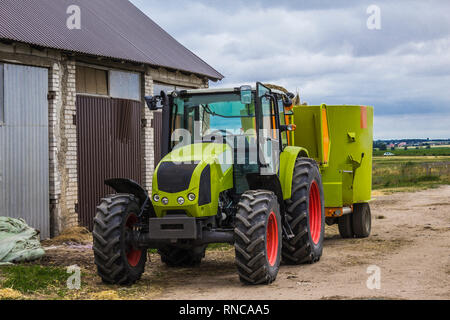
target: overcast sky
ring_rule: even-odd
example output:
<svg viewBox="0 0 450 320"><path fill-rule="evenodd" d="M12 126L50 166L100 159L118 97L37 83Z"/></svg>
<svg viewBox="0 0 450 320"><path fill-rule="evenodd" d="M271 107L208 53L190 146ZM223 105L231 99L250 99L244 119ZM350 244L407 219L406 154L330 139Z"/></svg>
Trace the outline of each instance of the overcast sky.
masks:
<svg viewBox="0 0 450 320"><path fill-rule="evenodd" d="M231 87L246 84L253 84L257 81L282 85L292 92L300 91L302 101L310 103L373 105L375 109L375 139L406 138L450 138L450 0L434 1L322 0L297 1L277 0L234 0L223 1L201 0L133 0L131 1L180 42L224 75L224 80L211 86ZM367 13L367 8L374 4L380 9L381 29L369 30L367 22L372 15Z"/></svg>

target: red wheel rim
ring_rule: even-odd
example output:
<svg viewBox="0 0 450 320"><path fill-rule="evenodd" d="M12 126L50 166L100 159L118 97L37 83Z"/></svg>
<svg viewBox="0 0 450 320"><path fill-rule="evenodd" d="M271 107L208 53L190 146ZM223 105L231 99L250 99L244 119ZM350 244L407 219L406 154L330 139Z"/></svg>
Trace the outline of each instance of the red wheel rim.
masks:
<svg viewBox="0 0 450 320"><path fill-rule="evenodd" d="M276 264L278 253L278 228L276 216L274 212L272 211L269 217L267 227L267 239L266 246L267 256L270 266L274 266Z"/></svg>
<svg viewBox="0 0 450 320"><path fill-rule="evenodd" d="M135 267L136 267L141 259L142 254L142 250L137 250L130 244L126 244L127 246L126 252L127 260L130 266ZM131 214L128 218L126 223L126 227L130 232L136 224L137 224L138 220L137 216L135 214Z"/></svg>
<svg viewBox="0 0 450 320"><path fill-rule="evenodd" d="M311 235L312 241L313 239L314 244L318 244L320 240L321 235L322 223L322 209L319 189L316 181L313 182L310 188L309 201L309 223Z"/></svg>

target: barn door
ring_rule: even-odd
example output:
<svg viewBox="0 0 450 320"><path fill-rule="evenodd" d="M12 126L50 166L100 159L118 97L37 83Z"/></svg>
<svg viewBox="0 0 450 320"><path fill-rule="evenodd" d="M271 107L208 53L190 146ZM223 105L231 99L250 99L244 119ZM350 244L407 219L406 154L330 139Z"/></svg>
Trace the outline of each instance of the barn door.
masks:
<svg viewBox="0 0 450 320"><path fill-rule="evenodd" d="M78 202L78 212L81 225L92 230L96 209L100 202L101 198L115 192L110 188L104 185L104 181L113 178L125 178L134 180L141 183L141 155L140 151L141 103L136 101L129 100L82 96L78 95L77 100L77 131L78 153L78 183L79 187Z"/></svg>
<svg viewBox="0 0 450 320"><path fill-rule="evenodd" d="M24 219L29 225L41 232L41 239L49 238L50 234L49 199L49 155L48 126L48 69L16 65L0 64L0 216Z"/></svg>

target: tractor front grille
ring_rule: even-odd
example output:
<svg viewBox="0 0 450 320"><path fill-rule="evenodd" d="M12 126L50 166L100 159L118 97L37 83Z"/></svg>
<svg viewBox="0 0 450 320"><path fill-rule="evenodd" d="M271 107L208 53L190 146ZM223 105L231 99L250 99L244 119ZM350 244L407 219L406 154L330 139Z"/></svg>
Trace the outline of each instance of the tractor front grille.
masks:
<svg viewBox="0 0 450 320"><path fill-rule="evenodd" d="M190 164L179 164L171 162L162 162L158 170L157 176L158 182L158 190L169 193L176 193L184 191L188 189L190 184L191 179L194 171L198 165L198 163Z"/></svg>

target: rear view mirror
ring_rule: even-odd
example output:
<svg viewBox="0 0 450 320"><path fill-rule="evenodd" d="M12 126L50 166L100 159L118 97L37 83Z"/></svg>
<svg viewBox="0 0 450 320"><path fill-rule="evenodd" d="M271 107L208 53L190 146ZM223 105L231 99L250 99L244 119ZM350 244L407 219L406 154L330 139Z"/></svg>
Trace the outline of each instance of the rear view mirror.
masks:
<svg viewBox="0 0 450 320"><path fill-rule="evenodd" d="M242 86L240 89L241 103L247 105L251 104L252 102L252 90L251 86Z"/></svg>
<svg viewBox="0 0 450 320"><path fill-rule="evenodd" d="M158 96L145 96L145 100L147 105L150 110L150 111L154 111L162 109L164 106L168 106L168 102L169 100L167 94L163 91L160 92L162 93ZM159 102L162 106L158 106Z"/></svg>
<svg viewBox="0 0 450 320"><path fill-rule="evenodd" d="M158 110L157 103L158 102L157 97L151 96L145 96L145 100L147 105L150 110L150 111L154 111Z"/></svg>

